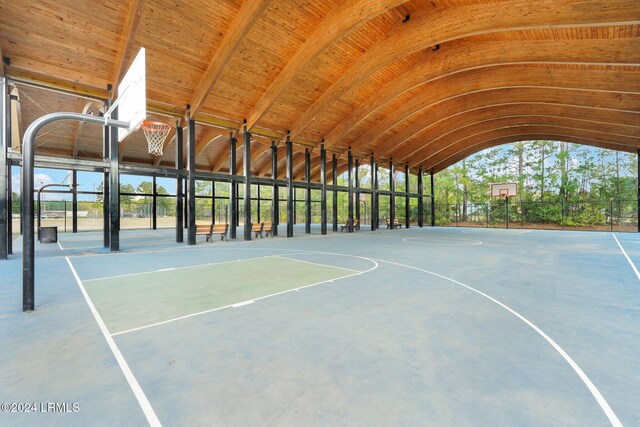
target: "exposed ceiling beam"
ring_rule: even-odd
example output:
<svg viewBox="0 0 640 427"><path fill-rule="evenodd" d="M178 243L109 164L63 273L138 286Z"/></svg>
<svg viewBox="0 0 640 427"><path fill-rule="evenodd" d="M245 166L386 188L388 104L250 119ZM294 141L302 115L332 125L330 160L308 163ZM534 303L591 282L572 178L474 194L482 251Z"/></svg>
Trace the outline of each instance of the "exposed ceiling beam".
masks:
<svg viewBox="0 0 640 427"><path fill-rule="evenodd" d="M436 13L415 13L406 24L399 24L390 32L386 38L369 49L304 112L300 116L290 128L292 138L296 138L322 111L326 109L343 94L348 92L382 68L396 60L426 48L452 40L476 35L508 30L594 26L601 26L615 24L640 24L640 3L636 0L617 0L607 4L607 8L603 8L600 0L568 0L560 2L556 0L538 0L534 8L529 0L517 0L502 3L503 7L489 7L485 4L480 4L449 8ZM454 23L465 22L465 25L451 25Z"/></svg>
<svg viewBox="0 0 640 427"><path fill-rule="evenodd" d="M204 135L201 136L199 141L196 143L195 152L196 157L210 144L214 142L225 138L225 136L219 134L220 130L219 129L209 128Z"/></svg>
<svg viewBox="0 0 640 427"><path fill-rule="evenodd" d="M416 153L424 146L445 135L469 124L506 117L525 117L547 118L551 119L560 117L566 120L573 120L590 124L595 128L606 126L620 133L631 136L635 135L640 137L640 113L624 112L613 112L608 110L572 105L564 105L540 103L532 104L523 103L519 104L508 104L504 105L490 106L465 110L441 120L421 119L409 128L415 132L410 137L400 143L386 145L379 148L378 153L384 156L403 160ZM629 125L619 123L624 120L636 124Z"/></svg>
<svg viewBox="0 0 640 427"><path fill-rule="evenodd" d="M587 139L595 141L600 141L607 144L615 149L627 149L640 147L640 141L636 138L632 138L607 135L606 133L592 131L587 128L580 128L550 125L534 125L523 123L519 125L495 126L497 125L480 125L455 135L450 135L443 144L443 148L434 153L425 154L416 158L414 165L422 165L430 168L434 165L452 156L454 150L451 148L460 145L469 146L474 144L478 141L485 139L517 133L518 134L552 134L557 136L561 139L574 137Z"/></svg>
<svg viewBox="0 0 640 427"><path fill-rule="evenodd" d="M316 29L307 39L303 45L280 73L247 116L247 128L252 129L273 104L276 100L302 70L328 47L356 28L388 10L402 4L405 0L357 0L340 2L335 8L330 11L323 21L317 24Z"/></svg>
<svg viewBox="0 0 640 427"><path fill-rule="evenodd" d="M329 132L325 139L327 148L339 144L350 130L371 114L406 93L430 82L459 73L483 68L488 74L501 65L536 64L560 65L567 64L640 66L640 50L636 39L626 39L586 39L566 40L560 43L556 40L481 41L459 40L448 43L439 51L434 52L427 50L420 60L408 66L407 71L400 73L396 79L388 82Z"/></svg>
<svg viewBox="0 0 640 427"><path fill-rule="evenodd" d="M73 145L72 152L72 156L74 159L78 157L79 145L80 142L79 137L85 122L83 121L78 121L77 128L75 132ZM92 101L87 102L85 99L80 98L78 101L78 109L81 109L82 114L88 114L91 109L99 110L101 106Z"/></svg>
<svg viewBox="0 0 640 427"><path fill-rule="evenodd" d="M5 66L6 76L12 80L20 83L66 92L71 94L95 98L101 100L105 100L109 98L109 93L106 89L85 85L80 83L52 77L44 74L28 70L21 69L13 66Z"/></svg>
<svg viewBox="0 0 640 427"><path fill-rule="evenodd" d="M570 119L562 117L536 116L508 116L506 112L504 116L500 116L485 120L476 120L470 116L468 122L436 137L423 144L412 153L411 159L415 159L411 164L416 164L426 161L418 159L428 159L448 149L451 140L463 140L469 138L475 138L480 134L498 129L504 129L512 127L535 126L547 128L576 129L586 134L591 134L600 139L614 138L621 145L629 145L634 146L640 144L640 133L638 128L628 127L621 127L609 124L597 124L582 120ZM406 158L391 156L398 161L403 162Z"/></svg>
<svg viewBox="0 0 640 427"><path fill-rule="evenodd" d="M120 37L120 42L116 57L111 81L113 85L112 96L114 96L118 85L125 72L125 61L135 42L136 35L140 22L143 8L146 0L130 0L128 10Z"/></svg>
<svg viewBox="0 0 640 427"><path fill-rule="evenodd" d="M566 69L548 69L523 66L499 66L490 75L480 70L473 70L438 80L422 88L414 97L398 106L379 120L355 141L350 143L354 146L362 146L379 147L384 141L386 132L423 110L468 93L494 90L504 88L535 88L539 92L560 90L601 93L603 99L607 98L606 93L615 93L623 98L630 93L640 92L640 80L636 79L622 78L631 74L622 72Z"/></svg>
<svg viewBox="0 0 640 427"><path fill-rule="evenodd" d="M271 0L245 0L234 19L207 68L196 89L190 104L191 109L190 113L194 115L198 114L204 105L209 94L222 74L230 59L251 28L255 21L269 4Z"/></svg>

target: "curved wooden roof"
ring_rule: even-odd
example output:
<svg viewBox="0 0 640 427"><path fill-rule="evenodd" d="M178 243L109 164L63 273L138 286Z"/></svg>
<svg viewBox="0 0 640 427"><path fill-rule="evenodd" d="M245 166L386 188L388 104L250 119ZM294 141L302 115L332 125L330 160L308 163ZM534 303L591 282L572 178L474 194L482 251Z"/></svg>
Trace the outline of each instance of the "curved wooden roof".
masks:
<svg viewBox="0 0 640 427"><path fill-rule="evenodd" d="M367 159L373 153L378 160L438 171L475 152L491 146L524 139L549 138L632 152L640 148L640 3L636 0L341 0L196 0L192 1L138 0L101 2L37 0L0 3L0 51L6 59L0 71L17 82L20 103L20 127L22 131L37 117L52 111L99 111L102 102L77 96L107 99L140 48L147 48L147 89L149 110L170 123L189 115L197 120L197 169L226 172L229 131L238 131L244 119L253 133L252 173L270 175L268 148L274 139L279 144L289 130L299 152L324 145L338 155L350 147L356 156ZM37 153L73 157L101 157L101 129L69 122L43 130L37 142ZM173 165L174 130L160 159L147 154L142 133L134 133L121 144L121 156L128 162ZM45 90L41 87L62 88L66 93Z"/></svg>

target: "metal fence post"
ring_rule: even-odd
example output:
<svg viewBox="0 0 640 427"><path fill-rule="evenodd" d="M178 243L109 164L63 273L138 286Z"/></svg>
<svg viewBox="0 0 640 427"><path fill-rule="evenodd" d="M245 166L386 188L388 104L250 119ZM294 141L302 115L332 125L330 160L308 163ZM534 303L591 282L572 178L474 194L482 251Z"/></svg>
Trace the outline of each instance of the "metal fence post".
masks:
<svg viewBox="0 0 640 427"><path fill-rule="evenodd" d="M613 232L613 200L610 200L610 231Z"/></svg>

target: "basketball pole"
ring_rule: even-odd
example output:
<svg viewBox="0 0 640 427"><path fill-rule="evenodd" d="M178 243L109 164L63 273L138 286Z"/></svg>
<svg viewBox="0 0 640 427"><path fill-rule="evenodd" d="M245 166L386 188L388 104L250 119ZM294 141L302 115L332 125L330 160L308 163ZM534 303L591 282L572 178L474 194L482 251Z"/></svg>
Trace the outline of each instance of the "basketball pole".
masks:
<svg viewBox="0 0 640 427"><path fill-rule="evenodd" d="M122 128L128 128L130 123L101 117L69 112L58 112L45 115L35 120L26 130L23 139L23 179L22 183L23 205L22 220L23 228L23 311L34 311L35 252L34 233L34 164L35 158L34 151L34 142L39 131L48 124L62 120L72 120L106 126Z"/></svg>
<svg viewBox="0 0 640 427"><path fill-rule="evenodd" d="M508 196L505 196L505 204L506 222L506 229L509 229L509 207Z"/></svg>

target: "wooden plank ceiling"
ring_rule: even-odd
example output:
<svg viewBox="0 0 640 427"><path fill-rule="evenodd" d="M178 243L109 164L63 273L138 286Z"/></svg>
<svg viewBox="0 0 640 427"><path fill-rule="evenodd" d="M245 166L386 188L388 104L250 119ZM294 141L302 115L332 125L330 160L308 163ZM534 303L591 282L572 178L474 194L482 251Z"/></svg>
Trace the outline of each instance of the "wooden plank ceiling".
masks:
<svg viewBox="0 0 640 427"><path fill-rule="evenodd" d="M299 159L306 148L312 150L314 176L317 180L319 147L322 142L338 157L343 171L348 147L367 164L371 153L381 162L438 171L481 149L510 142L538 138L555 139L633 152L640 148L640 2L636 0L328 0L116 0L98 3L81 0L25 0L0 3L0 51L4 57L1 71L16 84L20 113L20 133L40 115L61 110L97 114L105 109L102 101L86 97L108 99L141 46L147 49L147 91L149 111L174 127L166 142L164 157L149 156L142 132L136 132L120 144L125 162L170 166L174 164L175 126L188 116L196 118L197 169L228 172L228 141L231 132L238 136L238 170L242 168L241 127L245 119L252 132L252 173L270 175L269 147L273 141L281 147L289 130ZM63 122L45 127L38 137L36 154L83 158L101 158L102 134L100 127ZM298 179L305 169L297 167Z"/></svg>

